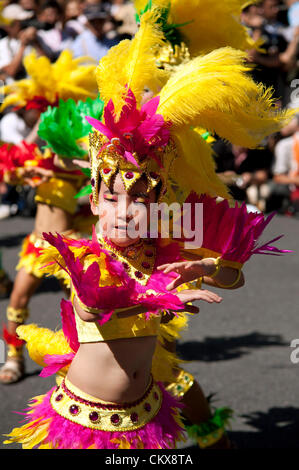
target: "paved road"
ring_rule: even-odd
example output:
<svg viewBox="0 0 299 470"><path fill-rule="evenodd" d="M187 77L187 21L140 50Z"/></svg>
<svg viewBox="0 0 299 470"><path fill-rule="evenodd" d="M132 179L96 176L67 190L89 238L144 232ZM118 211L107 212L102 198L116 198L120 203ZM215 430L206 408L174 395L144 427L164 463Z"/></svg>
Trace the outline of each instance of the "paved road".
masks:
<svg viewBox="0 0 299 470"><path fill-rule="evenodd" d="M235 410L235 418L232 424L231 435L239 448L299 448L299 364L293 364L290 360L291 349L290 344L293 339L299 338L299 220L277 216L263 237L269 239L280 233L286 234L279 246L296 251L283 257L256 256L245 266L246 285L238 291L222 292L224 299L221 305L215 306L201 304L201 314L190 321L191 328L184 334L179 346L180 355L188 362L186 367L201 383L206 394L214 393L217 406L229 406ZM21 419L15 412L25 408L30 397L44 393L53 385L53 378L42 379L38 376L40 368L27 358L27 378L20 383L9 386L0 386L0 434L10 431ZM31 320L43 326L53 328L59 327L59 306L61 292L55 280L47 279L31 301ZM0 245L3 249L4 266L13 278L18 253L22 239L32 228L34 220L16 217L8 220L0 221ZM0 311L2 322L5 318L6 301L0 301Z"/></svg>

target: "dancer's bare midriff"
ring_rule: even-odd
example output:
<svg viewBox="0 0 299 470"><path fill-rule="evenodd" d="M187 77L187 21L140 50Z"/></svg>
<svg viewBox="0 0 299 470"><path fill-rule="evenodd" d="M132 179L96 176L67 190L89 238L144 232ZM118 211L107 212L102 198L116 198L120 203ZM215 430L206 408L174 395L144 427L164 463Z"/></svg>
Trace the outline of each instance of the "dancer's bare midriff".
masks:
<svg viewBox="0 0 299 470"><path fill-rule="evenodd" d="M64 210L60 208L41 203L37 203L37 208L34 231L37 235L42 236L43 232L61 233L71 229L72 227L72 215L68 213Z"/></svg>
<svg viewBox="0 0 299 470"><path fill-rule="evenodd" d="M71 383L86 393L102 400L116 403L131 402L141 397L149 384L152 360L156 344L157 336L148 336L135 338L118 339L104 342L88 343L81 344L73 361L68 372L67 377Z"/></svg>

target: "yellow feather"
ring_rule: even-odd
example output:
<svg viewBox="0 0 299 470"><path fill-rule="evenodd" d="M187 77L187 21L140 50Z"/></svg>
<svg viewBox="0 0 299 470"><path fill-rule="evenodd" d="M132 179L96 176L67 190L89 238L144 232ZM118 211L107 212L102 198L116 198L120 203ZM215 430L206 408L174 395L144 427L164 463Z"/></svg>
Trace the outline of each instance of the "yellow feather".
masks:
<svg viewBox="0 0 299 470"><path fill-rule="evenodd" d="M250 36L247 29L241 22L240 16L243 9L250 4L257 3L257 1L231 0L188 0L187 4L181 0L152 0L153 8L160 9L166 9L170 4L170 11L168 21L169 24L185 25L177 28L181 34L189 49L192 57L209 52L220 47L230 46L242 50L259 47L261 42L255 43ZM148 2L147 0L135 0L134 4L138 14L143 10ZM212 21L212 14L216 21Z"/></svg>
<svg viewBox="0 0 299 470"><path fill-rule="evenodd" d="M193 190L200 194L206 194L215 197L222 197L227 199L229 197L228 190L224 183L219 178L215 171L215 163L211 147L200 135L197 131L188 128L184 128L175 134L175 141L178 151L179 157L174 162L172 170L172 178L184 192L185 194L189 194Z"/></svg>
<svg viewBox="0 0 299 470"><path fill-rule="evenodd" d="M4 89L5 98L1 106L0 111L13 104L19 106L23 106L36 96L43 97L51 103L55 102L57 97L64 100L71 98L77 101L81 99L85 99L89 96L93 98L97 97L97 89L94 64L86 64L80 65L80 61L73 59L71 51L64 50L53 65L45 56L38 57L35 51L25 56L24 61L24 66L29 77L6 86Z"/></svg>
<svg viewBox="0 0 299 470"><path fill-rule="evenodd" d="M248 74L248 66L245 66L246 53L228 48L219 49L205 56L197 57L185 65L181 65L171 77L160 93L160 101L158 112L162 114L166 120L172 121L172 130L174 134L180 129L187 126L202 127L235 144L251 148L257 146L263 138L277 131L291 119L293 112L277 110L274 106L271 90L267 90L260 84L255 83Z"/></svg>
<svg viewBox="0 0 299 470"><path fill-rule="evenodd" d="M125 88L124 87L126 80L123 74L125 64L131 43L130 40L125 40L120 42L117 46L111 48L107 54L100 61L96 71L96 75L97 83L101 98L104 100L106 105L110 99L112 100L116 109L121 109L124 103Z"/></svg>
<svg viewBox="0 0 299 470"><path fill-rule="evenodd" d="M155 56L155 51L164 44L163 35L159 29L156 21L157 17L155 12L149 11L142 16L140 28L132 41L127 40L123 41L111 49L108 53L100 62L96 73L98 86L101 96L106 104L110 98L114 102L116 116L119 116L121 110L124 105L128 87L131 89L136 97L138 104L140 104L145 87L150 87L156 94L165 81L166 71L158 69Z"/></svg>
<svg viewBox="0 0 299 470"><path fill-rule="evenodd" d="M137 12L140 14L141 11L144 10L144 9L148 3L148 0L135 0L134 2L134 6ZM170 0L153 0L152 3L153 7L156 8L166 8L169 6L170 2Z"/></svg>
<svg viewBox="0 0 299 470"><path fill-rule="evenodd" d="M178 316L174 317L169 323L161 323L160 326L160 334L163 339L169 342L172 342L179 339L184 331L188 328L188 321L189 317L187 314L183 313L179 313Z"/></svg>
<svg viewBox="0 0 299 470"><path fill-rule="evenodd" d="M153 12L148 12L143 15L140 28L132 42L125 67L124 71L127 81L128 88L132 90L136 97L138 102L140 102L145 86L147 86L155 93L157 93L162 83L161 79L165 76L165 72L157 68L154 53L157 48L164 45L164 37L156 24L157 15Z"/></svg>
<svg viewBox="0 0 299 470"><path fill-rule="evenodd" d="M22 325L17 328L19 337L25 341L26 341L26 345L30 358L43 368L46 365L43 359L45 355L49 354L52 355L61 355L71 353L72 351L64 335L62 330L54 332L46 328L41 328L34 324Z"/></svg>
<svg viewBox="0 0 299 470"><path fill-rule="evenodd" d="M171 0L171 7L170 20L176 24L182 24L188 22L185 26L181 26L179 30L185 38L191 54L193 57L199 54L207 53L219 47L230 46L238 49L245 50L254 46L246 28L242 24L240 18L241 12L244 6L244 0L188 0L188 8L186 8L186 3L181 0Z"/></svg>

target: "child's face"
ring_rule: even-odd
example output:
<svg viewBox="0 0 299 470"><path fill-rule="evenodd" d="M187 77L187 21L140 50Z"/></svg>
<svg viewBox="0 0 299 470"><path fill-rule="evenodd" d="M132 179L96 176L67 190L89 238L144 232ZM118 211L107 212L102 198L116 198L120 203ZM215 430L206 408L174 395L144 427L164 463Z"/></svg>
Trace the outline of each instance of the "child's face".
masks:
<svg viewBox="0 0 299 470"><path fill-rule="evenodd" d="M116 174L112 193L102 180L99 195L99 204L97 208L91 201L91 208L94 215L99 215L99 222L102 235L106 237L115 244L121 247L126 247L138 241L141 237L146 235L150 217L150 204L156 202L156 190L146 193L147 187L146 181L143 178L137 181L131 190L129 195L126 191L119 173Z"/></svg>

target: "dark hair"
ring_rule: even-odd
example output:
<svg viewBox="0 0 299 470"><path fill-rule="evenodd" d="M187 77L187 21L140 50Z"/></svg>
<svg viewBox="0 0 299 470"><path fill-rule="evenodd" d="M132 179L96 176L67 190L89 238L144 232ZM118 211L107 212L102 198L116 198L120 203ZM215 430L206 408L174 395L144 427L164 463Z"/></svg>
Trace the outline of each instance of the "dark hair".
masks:
<svg viewBox="0 0 299 470"><path fill-rule="evenodd" d="M55 0L46 0L45 2L41 3L41 5L39 7L39 13L40 13L46 9L48 8L52 8L58 11L58 13L62 13L63 11L59 3Z"/></svg>

